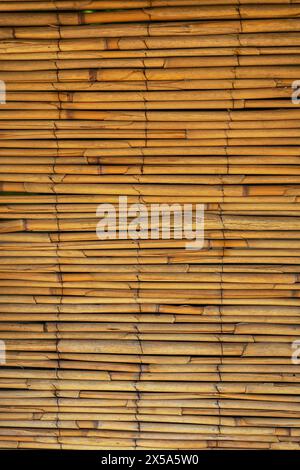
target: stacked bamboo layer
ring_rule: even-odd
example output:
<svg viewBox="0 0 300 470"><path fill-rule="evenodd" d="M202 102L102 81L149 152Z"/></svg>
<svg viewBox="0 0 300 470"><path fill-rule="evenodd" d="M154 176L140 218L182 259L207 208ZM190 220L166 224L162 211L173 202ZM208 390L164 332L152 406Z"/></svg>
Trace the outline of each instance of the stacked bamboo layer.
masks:
<svg viewBox="0 0 300 470"><path fill-rule="evenodd" d="M0 338L6 345L6 364L0 368L0 448L71 449L300 449L300 366L291 362L292 343L300 338L300 106L291 102L293 80L300 80L300 0L146 0L142 1L60 0L6 0L0 3L0 79L6 83L6 103L0 104L1 221L0 226ZM119 195L128 196L128 203L203 203L205 208L205 241L202 251L186 251L184 239L98 240L96 210L99 203L117 204Z"/></svg>

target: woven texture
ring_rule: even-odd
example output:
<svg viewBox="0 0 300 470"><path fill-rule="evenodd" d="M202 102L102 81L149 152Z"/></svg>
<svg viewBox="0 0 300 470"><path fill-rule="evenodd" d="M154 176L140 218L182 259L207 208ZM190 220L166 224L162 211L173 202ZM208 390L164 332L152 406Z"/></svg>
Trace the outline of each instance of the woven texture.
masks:
<svg viewBox="0 0 300 470"><path fill-rule="evenodd" d="M300 366L291 361L292 343L300 338L299 266L300 262L300 105L291 101L293 81L300 80L300 1L219 0L85 1L5 1L0 2L0 79L6 84L6 103L0 104L1 255L0 266L0 337L6 349L6 362L0 369L0 448L68 449L300 449ZM184 240L98 240L96 209L100 203L117 204L119 196L128 196L128 203L205 204L205 242L201 251L186 250Z"/></svg>

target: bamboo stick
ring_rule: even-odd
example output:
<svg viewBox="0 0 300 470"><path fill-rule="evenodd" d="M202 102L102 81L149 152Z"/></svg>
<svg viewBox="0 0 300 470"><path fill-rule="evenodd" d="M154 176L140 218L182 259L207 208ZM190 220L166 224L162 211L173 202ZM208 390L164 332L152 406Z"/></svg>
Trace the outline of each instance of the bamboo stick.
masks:
<svg viewBox="0 0 300 470"><path fill-rule="evenodd" d="M27 26L66 25L80 25L84 24L141 21L171 21L186 20L225 19L229 20L238 18L242 19L273 18L289 18L296 17L299 13L299 7L296 3L292 5L257 5L253 6L247 5L242 5L237 9L231 6L222 6L170 7L155 7L151 8L122 10L114 12L94 12L90 13L82 12L74 13L70 12L66 13L8 13L4 15L0 15L0 27L13 26L20 26L26 24Z"/></svg>
<svg viewBox="0 0 300 470"><path fill-rule="evenodd" d="M87 7L94 9L119 9L144 8L154 6L176 6L197 5L199 2L195 0L151 0L136 0L128 2L123 0L118 1L114 0L113 2L109 1L98 0L89 1L87 5L85 1L80 0L76 1L72 0L60 0L55 2L52 0L43 1L35 4L38 0L20 0L17 2L14 0L7 0L1 4L1 11L20 10L49 10L72 9L70 10L83 9ZM228 4L239 5L244 3L248 4L273 3L291 3L287 0L268 0L264 2L260 0L242 0L239 2L236 0L206 0L201 2L202 5L209 5ZM300 3L296 0L293 0L293 3Z"/></svg>

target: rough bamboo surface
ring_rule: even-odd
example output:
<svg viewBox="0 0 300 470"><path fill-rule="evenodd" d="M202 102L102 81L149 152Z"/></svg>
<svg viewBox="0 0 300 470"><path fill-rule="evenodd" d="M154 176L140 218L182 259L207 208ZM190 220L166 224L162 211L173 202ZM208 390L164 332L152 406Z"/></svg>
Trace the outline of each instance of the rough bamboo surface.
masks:
<svg viewBox="0 0 300 470"><path fill-rule="evenodd" d="M63 0L5 0L0 3L0 79L6 84L6 103L0 103L0 173L1 186L0 257L0 338L6 349L6 363L0 365L0 448L39 449L300 449L300 365L292 363L293 342L300 339L300 105L291 101L293 81L300 80L300 0L145 0L141 1ZM117 204L119 196L128 196L128 203L205 204L205 241L201 251L186 250L184 239L98 240L96 208L101 203Z"/></svg>

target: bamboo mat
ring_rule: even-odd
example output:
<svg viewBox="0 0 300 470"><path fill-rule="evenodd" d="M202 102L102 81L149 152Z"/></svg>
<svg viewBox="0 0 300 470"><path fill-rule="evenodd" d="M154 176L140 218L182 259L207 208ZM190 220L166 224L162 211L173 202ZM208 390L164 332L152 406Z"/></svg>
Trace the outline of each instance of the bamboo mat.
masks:
<svg viewBox="0 0 300 470"><path fill-rule="evenodd" d="M300 365L291 363L292 342L300 338L300 106L291 103L292 83L300 77L300 0L147 0L141 1L7 0L0 2L0 79L6 83L6 104L0 104L1 169L0 276L0 339L5 342L7 361L0 369L0 448L57 449L300 449ZM119 195L128 196L128 203L203 203L205 208L205 241L202 251L186 251L183 240L98 240L96 210L99 203L117 203Z"/></svg>

